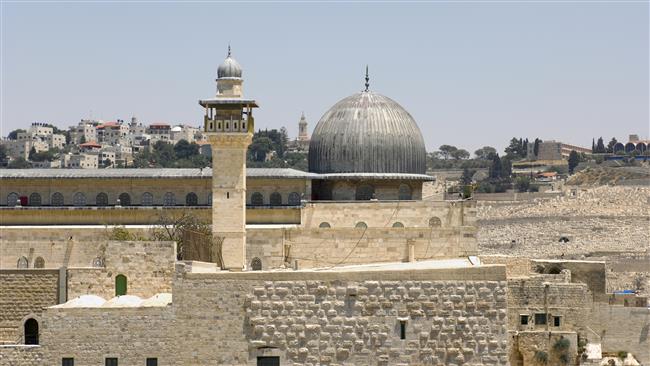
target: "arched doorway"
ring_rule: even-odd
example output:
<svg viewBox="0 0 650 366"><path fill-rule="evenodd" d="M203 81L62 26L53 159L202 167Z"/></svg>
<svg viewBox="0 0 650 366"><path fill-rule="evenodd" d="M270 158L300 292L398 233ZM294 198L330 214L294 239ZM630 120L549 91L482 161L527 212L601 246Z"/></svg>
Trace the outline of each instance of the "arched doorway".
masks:
<svg viewBox="0 0 650 366"><path fill-rule="evenodd" d="M24 322L24 343L27 345L39 345L39 327L38 323L35 319L31 318Z"/></svg>

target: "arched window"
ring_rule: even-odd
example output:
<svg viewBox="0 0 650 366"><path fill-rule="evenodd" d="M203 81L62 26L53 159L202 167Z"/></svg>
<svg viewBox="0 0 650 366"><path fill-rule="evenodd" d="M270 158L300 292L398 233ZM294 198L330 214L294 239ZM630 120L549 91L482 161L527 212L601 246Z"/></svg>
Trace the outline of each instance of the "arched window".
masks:
<svg viewBox="0 0 650 366"><path fill-rule="evenodd" d="M95 258L94 258L92 263L92 267L97 268L105 267L104 266L104 261L102 257L97 257Z"/></svg>
<svg viewBox="0 0 650 366"><path fill-rule="evenodd" d="M126 295L127 293L127 277L121 274L115 277L115 296L119 296Z"/></svg>
<svg viewBox="0 0 650 366"><path fill-rule="evenodd" d="M64 206L64 198L62 194L58 192L56 192L52 195L51 200L51 206Z"/></svg>
<svg viewBox="0 0 650 366"><path fill-rule="evenodd" d="M252 259L251 264L251 269L254 271L258 271L262 270L262 262L260 258L256 257Z"/></svg>
<svg viewBox="0 0 650 366"><path fill-rule="evenodd" d="M24 324L24 343L27 345L39 345L39 326L37 321L32 318L28 318Z"/></svg>
<svg viewBox="0 0 650 366"><path fill-rule="evenodd" d="M176 204L175 197L174 193L170 192L166 192L163 199L163 205L166 206L173 206Z"/></svg>
<svg viewBox="0 0 650 366"><path fill-rule="evenodd" d="M441 220L437 217L431 217L429 221L429 226L432 227L440 227L442 223L441 224Z"/></svg>
<svg viewBox="0 0 650 366"><path fill-rule="evenodd" d="M127 193L121 193L118 198L120 201L120 205L123 206L130 206L131 204L131 198L129 194Z"/></svg>
<svg viewBox="0 0 650 366"><path fill-rule="evenodd" d="M281 194L277 192L273 192L270 196L270 204L273 206L277 206L282 205L282 198Z"/></svg>
<svg viewBox="0 0 650 366"><path fill-rule="evenodd" d="M642 153L646 151L647 148L645 144L641 142L639 143L637 143L636 148L638 151Z"/></svg>
<svg viewBox="0 0 650 366"><path fill-rule="evenodd" d="M37 257L34 262L34 268L44 268L45 266L45 262L43 258L41 257Z"/></svg>
<svg viewBox="0 0 650 366"><path fill-rule="evenodd" d="M73 202L74 206L85 206L86 204L86 198L84 194L80 192L77 192L73 197Z"/></svg>
<svg viewBox="0 0 650 366"><path fill-rule="evenodd" d="M615 153L619 151L623 151L625 147L622 143L619 142L614 145L613 149Z"/></svg>
<svg viewBox="0 0 650 366"><path fill-rule="evenodd" d="M634 143L628 142L625 146L625 152L628 153L629 153L635 150L636 149L636 145Z"/></svg>
<svg viewBox="0 0 650 366"><path fill-rule="evenodd" d="M357 186L356 190L355 199L358 200L371 200L374 196L374 191L375 193L374 187L368 184L362 184L358 186Z"/></svg>
<svg viewBox="0 0 650 366"><path fill-rule="evenodd" d="M364 222L358 222L355 226L355 228L365 228L363 229L367 228L367 224Z"/></svg>
<svg viewBox="0 0 650 366"><path fill-rule="evenodd" d="M142 194L141 201L141 205L144 206L153 206L153 196L151 193L147 192L146 192Z"/></svg>
<svg viewBox="0 0 650 366"><path fill-rule="evenodd" d="M332 226L327 222L321 222L319 226L319 228L329 228Z"/></svg>
<svg viewBox="0 0 650 366"><path fill-rule="evenodd" d="M99 193L96 197L96 205L99 206L108 206L108 196L106 193L102 192L103 193Z"/></svg>
<svg viewBox="0 0 650 366"><path fill-rule="evenodd" d="M198 197L195 193L191 192L187 194L185 199L187 207L188 206L197 206L198 204Z"/></svg>
<svg viewBox="0 0 650 366"><path fill-rule="evenodd" d="M396 222L391 226L394 228L402 228L405 226L400 222Z"/></svg>
<svg viewBox="0 0 650 366"><path fill-rule="evenodd" d="M17 262L17 268L20 269L27 269L29 264L28 259L25 257L23 256L19 258Z"/></svg>
<svg viewBox="0 0 650 366"><path fill-rule="evenodd" d="M32 193L29 197L29 203L28 201L29 206L41 206L41 195L38 193Z"/></svg>
<svg viewBox="0 0 650 366"><path fill-rule="evenodd" d="M401 184L400 183L398 192L399 196L399 200L411 200L412 198L412 190L410 186L406 184Z"/></svg>
<svg viewBox="0 0 650 366"><path fill-rule="evenodd" d="M254 206L262 206L264 203L263 196L261 193L257 192L256 192L252 194L251 199L251 204Z"/></svg>
<svg viewBox="0 0 650 366"><path fill-rule="evenodd" d="M294 206L300 205L301 199L301 198L300 194L296 192L293 192L289 194L288 199L288 204Z"/></svg>
<svg viewBox="0 0 650 366"><path fill-rule="evenodd" d="M13 192L7 196L7 206L14 207L16 206L19 199L19 197L17 193Z"/></svg>

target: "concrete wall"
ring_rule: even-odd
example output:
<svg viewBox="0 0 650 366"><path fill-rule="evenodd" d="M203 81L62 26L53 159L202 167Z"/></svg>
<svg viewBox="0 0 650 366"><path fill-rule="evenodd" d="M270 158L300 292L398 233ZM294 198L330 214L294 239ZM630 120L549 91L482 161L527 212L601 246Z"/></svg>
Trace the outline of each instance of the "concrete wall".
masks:
<svg viewBox="0 0 650 366"><path fill-rule="evenodd" d="M19 344L24 342L22 329L24 318L30 315L39 316L44 308L50 306L58 304L58 291L59 271L43 269L15 270L0 270L0 344Z"/></svg>
<svg viewBox="0 0 650 366"><path fill-rule="evenodd" d="M596 303L592 312L588 318L588 324L601 338L603 352L613 352L626 351L632 353L642 365L650 364L650 309L618 306L612 306L602 303Z"/></svg>

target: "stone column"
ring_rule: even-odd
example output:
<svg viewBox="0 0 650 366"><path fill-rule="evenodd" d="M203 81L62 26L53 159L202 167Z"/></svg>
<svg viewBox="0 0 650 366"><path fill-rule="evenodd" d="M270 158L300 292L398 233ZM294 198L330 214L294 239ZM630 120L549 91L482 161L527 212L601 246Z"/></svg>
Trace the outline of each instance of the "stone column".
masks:
<svg viewBox="0 0 650 366"><path fill-rule="evenodd" d="M246 255L245 251L246 243L246 159L247 149L252 140L252 133L231 132L233 133L208 133L208 139L212 149L212 169L213 173L212 182L212 229L213 237L222 239L222 256L224 269L235 271L240 271L246 268Z"/></svg>

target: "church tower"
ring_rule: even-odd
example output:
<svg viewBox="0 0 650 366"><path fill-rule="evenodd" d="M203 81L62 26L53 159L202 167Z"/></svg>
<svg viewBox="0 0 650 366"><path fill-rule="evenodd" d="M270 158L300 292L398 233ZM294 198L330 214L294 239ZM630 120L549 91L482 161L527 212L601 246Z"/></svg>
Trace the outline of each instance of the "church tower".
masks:
<svg viewBox="0 0 650 366"><path fill-rule="evenodd" d="M307 130L307 122L303 111L299 122L299 126L298 141L308 141L309 139L308 133Z"/></svg>
<svg viewBox="0 0 650 366"><path fill-rule="evenodd" d="M258 107L254 100L242 98L242 69L238 62L231 57L230 45L227 57L217 70L217 89L215 98L198 101L205 108L204 129L212 150L212 233L216 240L222 241L223 268L235 271L240 271L246 268L246 229L246 158L248 146L251 142L254 129L253 108Z"/></svg>

